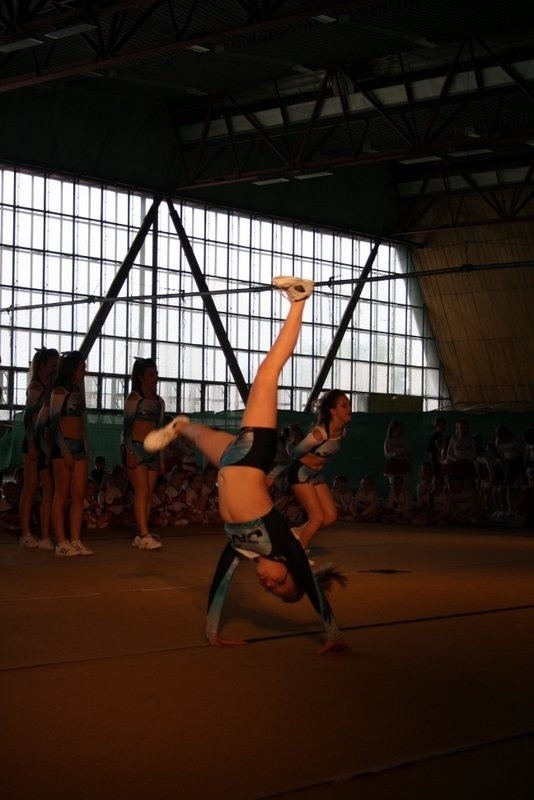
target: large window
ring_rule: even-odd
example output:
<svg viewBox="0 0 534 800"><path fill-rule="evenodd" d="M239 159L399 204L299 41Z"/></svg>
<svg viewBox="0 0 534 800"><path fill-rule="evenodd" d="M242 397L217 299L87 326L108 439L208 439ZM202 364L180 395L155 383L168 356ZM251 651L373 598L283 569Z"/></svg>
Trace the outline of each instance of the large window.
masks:
<svg viewBox="0 0 534 800"><path fill-rule="evenodd" d="M109 311L88 356L88 407L121 411L133 360L138 355L155 357L160 373L160 390L170 411L218 411L240 408L242 403L166 203L161 203L147 234L132 258L132 245L139 242L139 231L155 200L138 193L5 168L0 170L0 367L1 390L0 413L5 420L24 405L27 369L35 348L45 345L62 351L79 349L101 305ZM304 327L294 356L283 371L279 400L281 409L302 410L329 351L344 311L371 251L372 242L349 235L185 203L174 204L246 382L250 382L262 357L278 331L284 311L282 298L268 287L274 274L298 274L320 283L306 311ZM373 267L323 388L339 388L351 395L355 409L366 410L367 397L378 394L423 397L423 410L439 409L447 395L425 309L415 280L403 277L411 268L407 249L383 243L378 250ZM132 263L113 303L106 296L124 261Z"/></svg>

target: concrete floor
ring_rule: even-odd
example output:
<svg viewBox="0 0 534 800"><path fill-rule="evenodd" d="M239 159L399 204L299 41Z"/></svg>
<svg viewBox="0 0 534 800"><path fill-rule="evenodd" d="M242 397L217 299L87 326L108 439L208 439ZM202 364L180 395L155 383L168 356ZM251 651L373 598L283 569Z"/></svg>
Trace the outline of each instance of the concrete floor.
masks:
<svg viewBox="0 0 534 800"><path fill-rule="evenodd" d="M209 647L202 636L207 590L224 537L218 527L162 532L165 548L155 552L135 551L123 531L105 531L86 536L96 552L93 558L60 559L47 552L21 550L12 535L0 534L1 696L0 789L2 800L147 800L181 800L287 798L294 800L471 800L475 798L534 799L534 537L522 531L392 528L342 524L319 534L313 556L319 565L331 560L343 567L350 579L346 589L335 588L331 604L353 652L346 654L314 655L324 637L308 602L286 606L259 589L250 564L239 568L230 595L223 634L250 640L245 648L220 649Z"/></svg>

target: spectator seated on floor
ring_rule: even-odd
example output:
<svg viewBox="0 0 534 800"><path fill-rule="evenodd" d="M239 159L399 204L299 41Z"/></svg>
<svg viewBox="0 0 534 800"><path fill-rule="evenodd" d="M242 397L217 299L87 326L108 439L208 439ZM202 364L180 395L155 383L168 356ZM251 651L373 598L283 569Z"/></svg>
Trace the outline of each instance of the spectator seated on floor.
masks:
<svg viewBox="0 0 534 800"><path fill-rule="evenodd" d="M133 500L129 484L127 472L125 468L118 464L113 467L111 472L104 481L103 485L98 494L98 500L101 506L108 515L109 523L109 527L135 527L135 522L132 505Z"/></svg>
<svg viewBox="0 0 534 800"><path fill-rule="evenodd" d="M278 488L273 493L274 505L282 515L291 528L301 526L306 520L305 511L290 488L285 481L278 478L273 485Z"/></svg>
<svg viewBox="0 0 534 800"><path fill-rule="evenodd" d="M96 482L97 486L97 491L99 491L102 486L103 481L109 474L106 468L106 458L102 455L95 455L93 462L93 468L89 476Z"/></svg>
<svg viewBox="0 0 534 800"><path fill-rule="evenodd" d="M109 523L109 514L100 504L98 497L98 485L95 479L89 477L87 480L86 489L82 505L82 510L84 526L88 529L96 529L108 527Z"/></svg>
<svg viewBox="0 0 534 800"><path fill-rule="evenodd" d="M419 479L416 489L416 501L412 511L411 520L413 524L426 524L429 522L430 508L430 499L433 483L433 475L432 466L429 462L425 462L420 465L419 472Z"/></svg>
<svg viewBox="0 0 534 800"><path fill-rule="evenodd" d="M166 506L168 517L168 525L176 527L186 525L190 522L187 512L187 508L185 500L186 475L181 466L175 466L170 473L166 490Z"/></svg>
<svg viewBox="0 0 534 800"><path fill-rule="evenodd" d="M382 514L382 521L397 524L406 524L411 522L411 514L414 503L410 492L404 488L404 475L395 475Z"/></svg>
<svg viewBox="0 0 534 800"><path fill-rule="evenodd" d="M149 521L152 526L161 527L167 526L172 518L168 508L168 497L167 492L168 484L164 474L160 474L157 478L151 500L151 505L149 517Z"/></svg>
<svg viewBox="0 0 534 800"><path fill-rule="evenodd" d="M358 488L354 494L352 500L351 510L353 519L360 522L377 522L381 517L381 509L378 494L375 488L372 475L366 475L361 480Z"/></svg>
<svg viewBox="0 0 534 800"><path fill-rule="evenodd" d="M525 473L525 446L505 425L501 425L496 428L495 435L495 442L498 454L501 458L504 470L504 481L506 504L506 514L510 517L514 515L513 506L513 501L518 489L522 484Z"/></svg>
<svg viewBox="0 0 534 800"><path fill-rule="evenodd" d="M7 480L2 483L0 499L0 530L21 530L21 525L19 510L19 503L21 492L19 484L13 480Z"/></svg>
<svg viewBox="0 0 534 800"><path fill-rule="evenodd" d="M352 502L353 496L350 490L348 480L345 475L336 475L332 483L332 495L338 514L338 521L354 521L352 510Z"/></svg>
<svg viewBox="0 0 534 800"><path fill-rule="evenodd" d="M185 490L185 500L187 511L187 515L192 523L205 523L208 521L206 517L206 512L208 500L206 487L204 485L202 474L198 472L190 473L187 479Z"/></svg>
<svg viewBox="0 0 534 800"><path fill-rule="evenodd" d="M534 469L528 469L525 481L515 496L513 502L513 520L512 524L516 527L526 528L530 530L534 529Z"/></svg>
<svg viewBox="0 0 534 800"><path fill-rule="evenodd" d="M432 483L432 488L429 500L429 511L428 520L430 524L438 525L446 525L449 521L449 496L445 484L443 475L434 475Z"/></svg>
<svg viewBox="0 0 534 800"><path fill-rule="evenodd" d="M479 507L488 518L491 513L491 502L492 488L494 477L494 467L497 460L495 453L495 445L492 450L489 445L485 446L477 442L477 456L475 460L476 478L476 489L478 496Z"/></svg>
<svg viewBox="0 0 534 800"><path fill-rule="evenodd" d="M467 484L459 477L451 476L449 480L448 496L449 500L449 522L454 525L475 525L479 521L478 516L478 509L477 496L475 490Z"/></svg>
<svg viewBox="0 0 534 800"><path fill-rule="evenodd" d="M181 456L181 465L186 475L186 480L189 480L190 475L197 473L199 468L197 465L197 452L194 444L182 436L179 436L177 440Z"/></svg>
<svg viewBox="0 0 534 800"><path fill-rule="evenodd" d="M203 483L205 488L207 500L206 510L205 514L207 522L213 524L223 522L219 512L219 497L217 483L218 470L212 465L208 464L205 468L203 474Z"/></svg>

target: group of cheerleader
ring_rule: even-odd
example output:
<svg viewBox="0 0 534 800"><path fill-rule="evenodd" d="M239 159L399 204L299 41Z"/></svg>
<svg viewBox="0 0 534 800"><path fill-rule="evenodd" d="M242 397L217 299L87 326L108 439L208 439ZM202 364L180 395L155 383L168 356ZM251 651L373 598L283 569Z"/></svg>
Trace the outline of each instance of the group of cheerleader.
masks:
<svg viewBox="0 0 534 800"><path fill-rule="evenodd" d="M294 602L306 595L319 616L328 637L320 652L348 650L338 628L325 593L336 583L345 585L346 577L331 565L314 573L305 551L319 528L336 521L336 507L322 471L328 459L338 451L352 413L347 395L337 390L327 393L320 404L317 423L292 452L287 479L306 513L306 522L292 530L275 508L270 488L274 477L271 473L277 445L277 408L278 382L281 370L294 351L300 332L305 302L313 291L313 281L292 277L274 278L273 285L289 299L289 311L277 337L258 369L249 394L238 435L210 428L181 416L164 426L165 404L157 392L158 371L153 359L136 359L132 374L132 388L125 402L121 457L133 490L137 532L132 544L139 549L157 550L162 544L149 530L151 500L163 463L163 452L179 435L193 443L209 462L218 468L219 512L223 521L227 543L219 560L209 594L206 635L213 645L231 645L245 642L221 639L219 632L221 611L234 571L243 560L253 561L260 584L270 593L286 602ZM56 350L43 348L35 354L31 367L24 421L24 485L20 505L22 547L54 550L58 557L89 556L93 553L82 541L82 507L88 472L88 451L84 385L85 357L78 351L60 355ZM42 493L39 538L30 529L33 500L40 484Z"/></svg>

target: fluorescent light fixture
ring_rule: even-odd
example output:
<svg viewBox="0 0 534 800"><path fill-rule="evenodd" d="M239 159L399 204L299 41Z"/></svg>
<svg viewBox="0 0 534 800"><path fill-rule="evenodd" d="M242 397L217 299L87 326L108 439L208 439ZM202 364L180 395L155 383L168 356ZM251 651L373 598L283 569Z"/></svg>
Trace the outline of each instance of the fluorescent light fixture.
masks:
<svg viewBox="0 0 534 800"><path fill-rule="evenodd" d="M329 171L316 171L318 172L304 173L293 176L297 180L305 180L333 175L333 173Z"/></svg>
<svg viewBox="0 0 534 800"><path fill-rule="evenodd" d="M312 17L315 21L325 24L329 24L334 23L338 20L336 18L326 14L319 14Z"/></svg>
<svg viewBox="0 0 534 800"><path fill-rule="evenodd" d="M95 25L88 23L81 23L79 24L49 32L43 35L49 39L58 40L82 33L98 29Z"/></svg>
<svg viewBox="0 0 534 800"><path fill-rule="evenodd" d="M285 183L289 182L289 178L279 177L278 178L274 178L258 180L252 182L254 185L261 186L271 185L276 184Z"/></svg>
<svg viewBox="0 0 534 800"><path fill-rule="evenodd" d="M199 45L193 45L187 48L187 49L191 51L196 53L203 54L210 52L210 48Z"/></svg>
<svg viewBox="0 0 534 800"><path fill-rule="evenodd" d="M26 39L21 39L4 44L0 44L0 53L9 53L14 52L20 50L32 48L39 45L42 45L43 43L40 39L32 38L24 38Z"/></svg>
<svg viewBox="0 0 534 800"><path fill-rule="evenodd" d="M473 125L469 125L467 126L466 126L464 131L465 135L469 138L475 138L473 139L481 138L482 135L477 128Z"/></svg>
<svg viewBox="0 0 534 800"><path fill-rule="evenodd" d="M301 64L297 64L292 66L292 71L301 74L306 75L310 75L315 74L315 71Z"/></svg>
<svg viewBox="0 0 534 800"><path fill-rule="evenodd" d="M430 155L424 156L403 159L398 162L405 165L409 165L430 162L439 161L442 159L438 156L434 155Z"/></svg>
<svg viewBox="0 0 534 800"><path fill-rule="evenodd" d="M362 144L362 148L361 149L364 154L376 154L380 152L379 148L376 145L371 139L365 138Z"/></svg>
<svg viewBox="0 0 534 800"><path fill-rule="evenodd" d="M479 148L481 149L463 150L458 151L454 152L451 152L450 155L452 158L468 156L473 156L486 154L490 154L494 151L486 148Z"/></svg>

